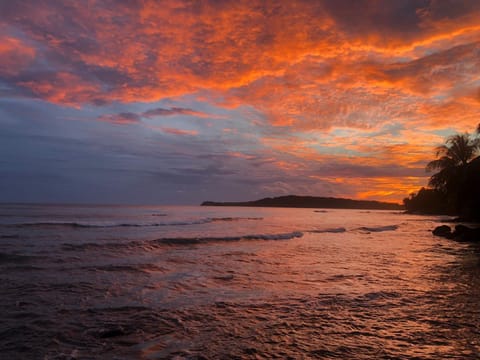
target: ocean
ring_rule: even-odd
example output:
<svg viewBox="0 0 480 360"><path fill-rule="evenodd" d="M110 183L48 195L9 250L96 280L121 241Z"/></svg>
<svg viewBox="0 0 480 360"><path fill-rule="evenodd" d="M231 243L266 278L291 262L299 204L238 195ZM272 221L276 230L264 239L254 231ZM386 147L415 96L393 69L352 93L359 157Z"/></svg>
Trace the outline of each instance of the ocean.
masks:
<svg viewBox="0 0 480 360"><path fill-rule="evenodd" d="M459 243L433 236L430 231L448 218L409 215L393 211L177 206L79 206L57 205L0 205L0 359L446 359L480 359L480 248L474 245Z"/></svg>

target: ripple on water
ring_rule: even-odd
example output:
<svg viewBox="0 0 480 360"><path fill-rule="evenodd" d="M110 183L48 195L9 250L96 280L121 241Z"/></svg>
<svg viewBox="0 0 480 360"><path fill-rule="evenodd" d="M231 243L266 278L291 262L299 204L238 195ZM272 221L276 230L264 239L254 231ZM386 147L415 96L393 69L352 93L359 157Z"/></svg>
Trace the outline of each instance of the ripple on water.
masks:
<svg viewBox="0 0 480 360"><path fill-rule="evenodd" d="M435 294L416 292L404 293L380 291L353 297L338 295L324 295L286 299L267 302L228 302L222 301L206 306L197 306L166 310L149 306L135 306L103 307L65 310L60 316L71 320L67 322L43 319L40 314L27 314L16 319L24 323L6 330L2 325L0 333L0 344L7 354L14 349L8 345L8 339L22 334L29 343L22 349L26 355L36 351L45 358L58 358L75 353L77 358L100 357L134 359L138 358L153 359L180 356L187 359L206 358L210 359L270 357L294 358L305 357L370 359L375 358L434 359L447 355L451 358L475 358L479 353L478 341L479 329L468 313L462 319L452 318L450 302L432 304L427 300ZM44 326L50 330L50 341L46 344L44 335L38 332ZM463 341L459 342L455 334L458 330L462 332ZM57 324L57 328L43 322L52 321Z"/></svg>
<svg viewBox="0 0 480 360"><path fill-rule="evenodd" d="M146 226L86 227L54 224L4 228L5 234L28 233L28 239L2 238L0 252L0 306L2 313L0 324L0 358L81 359L172 359L276 358L373 359L479 359L480 282L478 278L478 248L431 237L427 224L397 214L370 212L366 214L333 210L318 217L309 210L209 210L207 214L179 220L177 230L173 231L166 226ZM141 218L106 218L112 224L142 224ZM175 223L177 218L167 217L165 223Z"/></svg>

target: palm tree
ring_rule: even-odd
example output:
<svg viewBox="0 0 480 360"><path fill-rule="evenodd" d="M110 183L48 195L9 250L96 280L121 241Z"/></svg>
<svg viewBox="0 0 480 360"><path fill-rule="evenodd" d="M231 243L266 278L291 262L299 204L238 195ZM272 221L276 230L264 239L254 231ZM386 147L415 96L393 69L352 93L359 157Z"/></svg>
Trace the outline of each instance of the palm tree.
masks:
<svg viewBox="0 0 480 360"><path fill-rule="evenodd" d="M472 137L468 133L458 134L448 137L444 145L437 147L436 152L437 159L427 163L426 171L440 170L430 177L429 185L444 194L447 198L451 206L458 208L460 204L458 196L461 186L465 179L465 173L467 165L476 155L480 147L480 142L478 138ZM476 130L480 131L480 128Z"/></svg>

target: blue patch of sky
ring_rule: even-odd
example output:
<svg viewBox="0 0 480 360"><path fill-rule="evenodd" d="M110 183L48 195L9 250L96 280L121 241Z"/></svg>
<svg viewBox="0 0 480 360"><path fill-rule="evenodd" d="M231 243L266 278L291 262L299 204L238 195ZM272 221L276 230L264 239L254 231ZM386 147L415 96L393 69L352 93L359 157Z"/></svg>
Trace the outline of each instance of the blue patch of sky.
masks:
<svg viewBox="0 0 480 360"><path fill-rule="evenodd" d="M459 132L454 128L450 127L447 128L437 129L430 132L433 134L446 138ZM472 132L474 129L474 127L472 127Z"/></svg>

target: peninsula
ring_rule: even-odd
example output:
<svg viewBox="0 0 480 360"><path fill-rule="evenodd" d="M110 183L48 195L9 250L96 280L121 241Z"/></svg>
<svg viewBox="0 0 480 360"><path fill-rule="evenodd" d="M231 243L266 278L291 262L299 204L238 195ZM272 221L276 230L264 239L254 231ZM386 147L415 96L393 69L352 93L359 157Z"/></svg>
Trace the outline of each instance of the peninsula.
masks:
<svg viewBox="0 0 480 360"><path fill-rule="evenodd" d="M275 207L298 208L323 208L346 209L358 209L381 210L401 210L405 209L402 205L394 203L376 201L347 199L341 198L323 197L289 195L287 196L283 196L271 198L265 198L253 201L239 202L220 202L206 201L201 204L201 206L234 206L257 207Z"/></svg>

